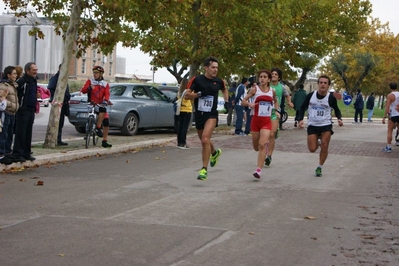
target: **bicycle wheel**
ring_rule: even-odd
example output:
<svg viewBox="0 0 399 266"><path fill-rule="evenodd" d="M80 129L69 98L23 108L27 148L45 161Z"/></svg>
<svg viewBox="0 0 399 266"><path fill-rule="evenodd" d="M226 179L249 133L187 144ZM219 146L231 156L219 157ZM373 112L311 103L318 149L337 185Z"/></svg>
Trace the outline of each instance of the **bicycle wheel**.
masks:
<svg viewBox="0 0 399 266"><path fill-rule="evenodd" d="M92 136L93 138L93 145L96 145L98 141L98 137L99 138L96 134L94 131Z"/></svg>
<svg viewBox="0 0 399 266"><path fill-rule="evenodd" d="M94 134L94 120L93 116L89 116L87 124L86 140L85 147L88 148L90 143L90 137L91 139L93 132Z"/></svg>
<svg viewBox="0 0 399 266"><path fill-rule="evenodd" d="M285 110L283 113L282 111L281 117L282 118L280 118L282 123L286 122L288 118L288 114Z"/></svg>

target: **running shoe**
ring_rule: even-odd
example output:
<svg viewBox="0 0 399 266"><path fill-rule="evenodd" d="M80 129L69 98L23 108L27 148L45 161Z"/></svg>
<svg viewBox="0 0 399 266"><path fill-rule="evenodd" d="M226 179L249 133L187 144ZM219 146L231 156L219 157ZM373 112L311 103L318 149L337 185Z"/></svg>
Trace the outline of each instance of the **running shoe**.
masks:
<svg viewBox="0 0 399 266"><path fill-rule="evenodd" d="M200 180L205 181L207 178L207 170L203 168L199 171L199 174L197 179Z"/></svg>
<svg viewBox="0 0 399 266"><path fill-rule="evenodd" d="M396 141L396 146L399 146L399 141Z"/></svg>
<svg viewBox="0 0 399 266"><path fill-rule="evenodd" d="M315 176L318 177L322 176L322 168L318 167L317 167L315 171Z"/></svg>
<svg viewBox="0 0 399 266"><path fill-rule="evenodd" d="M216 166L216 165L218 162L218 160L222 152L221 149L217 149L216 152L217 153L213 156L211 153L210 160L210 166L212 167Z"/></svg>
<svg viewBox="0 0 399 266"><path fill-rule="evenodd" d="M381 150L384 152L391 153L392 152L392 148L387 146L383 149Z"/></svg>
<svg viewBox="0 0 399 266"><path fill-rule="evenodd" d="M103 133L101 128L96 128L95 131L96 135L101 138L103 137Z"/></svg>
<svg viewBox="0 0 399 266"><path fill-rule="evenodd" d="M271 156L267 155L265 159L265 165L268 166L271 164L272 158Z"/></svg>
<svg viewBox="0 0 399 266"><path fill-rule="evenodd" d="M260 179L260 177L261 171L256 170L253 174L254 177L258 179Z"/></svg>
<svg viewBox="0 0 399 266"><path fill-rule="evenodd" d="M110 148L113 146L110 144L106 141L102 141L102 147L105 148Z"/></svg>

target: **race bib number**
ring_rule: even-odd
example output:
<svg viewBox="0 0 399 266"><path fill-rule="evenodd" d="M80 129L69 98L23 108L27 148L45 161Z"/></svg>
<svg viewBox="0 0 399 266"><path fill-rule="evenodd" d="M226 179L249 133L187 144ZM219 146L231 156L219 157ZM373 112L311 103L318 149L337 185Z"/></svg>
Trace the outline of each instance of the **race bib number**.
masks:
<svg viewBox="0 0 399 266"><path fill-rule="evenodd" d="M205 112L211 112L213 104L214 98L214 97L210 95L208 96L204 96L199 98L198 101L198 111Z"/></svg>
<svg viewBox="0 0 399 266"><path fill-rule="evenodd" d="M263 101L259 102L258 116L263 117L270 117L272 112L272 109L273 107L271 102L261 102Z"/></svg>
<svg viewBox="0 0 399 266"><path fill-rule="evenodd" d="M312 107L312 112L310 113L310 117L311 117L313 121L320 121L324 120L324 118L326 114L326 109L322 107Z"/></svg>

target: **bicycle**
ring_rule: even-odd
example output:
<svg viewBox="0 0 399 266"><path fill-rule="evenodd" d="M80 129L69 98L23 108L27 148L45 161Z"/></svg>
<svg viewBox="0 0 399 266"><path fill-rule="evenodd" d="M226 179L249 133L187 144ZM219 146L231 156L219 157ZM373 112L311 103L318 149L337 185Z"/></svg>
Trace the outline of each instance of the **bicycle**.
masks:
<svg viewBox="0 0 399 266"><path fill-rule="evenodd" d="M90 139L91 137L93 141L93 145L96 145L98 141L98 137L95 132L95 129L97 121L97 113L95 112L96 108L100 107L102 105L95 105L91 103L90 103L87 105L88 109L88 118L86 124L86 130L85 143L85 147L88 148L90 144Z"/></svg>

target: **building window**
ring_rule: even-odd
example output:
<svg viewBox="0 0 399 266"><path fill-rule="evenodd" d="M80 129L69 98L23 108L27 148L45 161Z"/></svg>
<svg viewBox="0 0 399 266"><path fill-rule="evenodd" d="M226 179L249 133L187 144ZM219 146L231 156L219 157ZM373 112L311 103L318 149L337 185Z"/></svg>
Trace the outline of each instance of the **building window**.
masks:
<svg viewBox="0 0 399 266"><path fill-rule="evenodd" d="M112 76L112 62L110 62L109 65L109 76Z"/></svg>
<svg viewBox="0 0 399 266"><path fill-rule="evenodd" d="M86 70L85 71L86 67L86 59L82 59L82 66L81 73L84 74L85 74Z"/></svg>

